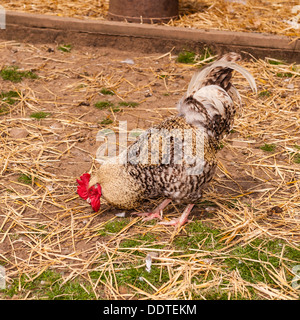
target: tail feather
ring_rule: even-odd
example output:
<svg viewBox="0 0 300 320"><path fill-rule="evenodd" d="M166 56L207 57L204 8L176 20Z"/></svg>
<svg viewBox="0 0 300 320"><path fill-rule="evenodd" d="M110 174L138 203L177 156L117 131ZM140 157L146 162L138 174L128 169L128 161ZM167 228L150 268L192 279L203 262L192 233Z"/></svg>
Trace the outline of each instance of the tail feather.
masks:
<svg viewBox="0 0 300 320"><path fill-rule="evenodd" d="M241 105L241 98L237 89L231 83L231 79L233 70L240 72L246 78L254 92L257 92L255 81L252 75L247 70L235 63L242 57L235 53L228 53L217 61L211 64L193 76L189 85L186 95L178 103L177 108L180 116L184 117L188 123L203 129L208 136L212 137L218 141L227 133L231 131L236 111L236 105L234 101Z"/></svg>
<svg viewBox="0 0 300 320"><path fill-rule="evenodd" d="M231 85L230 83L232 70L235 70L242 74L246 79L248 81L251 88L257 94L257 89L255 81L252 75L244 68L234 62L238 60L239 55L232 53L228 53L230 54L225 55L219 60L213 63L194 75L191 80L187 90L187 96L190 96L203 87L209 85L218 85L227 91L230 89Z"/></svg>

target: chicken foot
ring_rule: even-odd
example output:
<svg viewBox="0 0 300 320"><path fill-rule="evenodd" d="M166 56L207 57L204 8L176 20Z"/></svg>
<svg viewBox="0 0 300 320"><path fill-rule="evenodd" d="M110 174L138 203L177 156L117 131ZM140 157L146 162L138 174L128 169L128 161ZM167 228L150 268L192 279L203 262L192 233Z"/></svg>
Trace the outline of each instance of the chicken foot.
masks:
<svg viewBox="0 0 300 320"><path fill-rule="evenodd" d="M168 225L172 225L180 227L184 225L186 223L190 221L187 218L191 211L194 206L194 204L188 204L181 216L179 218L171 220L171 221L164 222L160 222L157 224Z"/></svg>
<svg viewBox="0 0 300 320"><path fill-rule="evenodd" d="M169 199L166 199L160 204L151 212L135 213L137 212L131 213L136 215L144 217L143 220L144 221L153 220L151 219L157 218L161 220L162 220L162 212L165 207L173 200Z"/></svg>

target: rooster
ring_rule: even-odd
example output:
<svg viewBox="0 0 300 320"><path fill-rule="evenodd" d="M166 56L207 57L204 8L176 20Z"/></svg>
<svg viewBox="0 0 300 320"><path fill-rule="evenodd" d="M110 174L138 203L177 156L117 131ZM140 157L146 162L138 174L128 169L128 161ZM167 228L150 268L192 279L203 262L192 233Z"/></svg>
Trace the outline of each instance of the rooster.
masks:
<svg viewBox="0 0 300 320"><path fill-rule="evenodd" d="M252 90L257 93L255 80L246 69L235 63L241 59L240 55L235 53L228 53L193 76L191 80L186 93L177 105L178 115L166 119L154 127L147 130L126 150L117 157L106 161L91 178L88 173L81 176L78 182L78 194L90 203L95 211L99 211L101 194L108 203L118 208L128 210L136 208L144 199L164 197L164 201L151 212L139 213L146 221L155 218L162 220L162 210L171 202L188 204L179 218L168 221L162 221L161 224L183 226L188 220L188 216L192 209L195 202L201 199L203 190L213 177L217 164L216 155L222 138L229 133L232 127L237 108L241 103L240 95L231 82L233 69L237 71L243 75L249 83ZM189 161L189 156L182 158L182 146L191 141L191 158L197 161ZM167 153L163 152L162 132L175 132L165 145ZM188 130L189 134L189 141L185 135ZM157 161L151 161L154 154Z"/></svg>

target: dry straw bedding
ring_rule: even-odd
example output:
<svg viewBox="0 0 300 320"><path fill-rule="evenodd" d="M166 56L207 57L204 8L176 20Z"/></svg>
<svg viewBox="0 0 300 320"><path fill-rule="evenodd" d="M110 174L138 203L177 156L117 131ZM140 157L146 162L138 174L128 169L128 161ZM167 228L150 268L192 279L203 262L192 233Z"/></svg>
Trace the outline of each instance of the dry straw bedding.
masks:
<svg viewBox="0 0 300 320"><path fill-rule="evenodd" d="M286 245L296 249L300 239L299 217L300 207L300 164L294 159L299 159L300 128L299 67L285 64L271 64L266 60L251 60L242 63L253 75L257 81L259 96L252 94L245 80L237 73L234 81L241 93L244 105L235 122L234 132L228 136L219 155L219 168L213 183L206 191L203 204L196 206L191 217L214 230L221 230L221 235L213 250L208 253L203 241L187 252L176 247L174 241L194 234L186 226L179 230L142 221L139 217L129 216L117 232L110 231L108 225L123 220L114 215L119 212L103 203L99 213L93 213L90 206L76 195L76 179L84 172L95 169L98 165L94 161L95 151L100 144L95 138L100 128L117 128L118 120L128 120L128 129L147 128L168 116L176 113L175 104L184 92L195 67L177 62L172 53L149 55L97 48L74 48L69 52L60 52L55 46L22 44L11 42L0 42L0 66L17 65L38 75L38 79L24 79L17 84L0 78L1 91L14 90L19 92L18 102L9 106L9 112L0 116L0 174L0 263L5 264L8 286L16 283L20 291L13 298L33 299L38 297L34 291L22 289L25 284L33 281L43 272L50 269L60 273L65 283L74 279L82 279L84 289L89 284L96 298L127 299L178 299L205 298L205 293L216 289L222 283L228 298L251 298L252 289L258 298L271 299L296 299L298 295L286 277L291 271L282 255ZM271 284L265 282L253 283L242 277L238 271L224 267L225 261L231 257L231 250L237 246L244 247L256 239L267 239L284 243L279 255L280 265L276 268L264 261L264 265L275 283ZM167 274L168 280L153 284L146 276L135 281L145 281L149 286L149 290L142 289L137 284L119 285L118 275L128 269L145 270L145 256L150 252L157 252L152 262L162 275ZM135 101L140 104L135 108L122 107L99 110L93 106L99 100L109 101L117 106L120 101ZM121 243L150 234L155 240L150 243L141 242L125 250ZM170 219L182 210L182 206L171 206L166 212L166 219ZM44 111L49 116L39 120L30 117L31 113ZM159 201L151 201L136 210L149 210ZM18 179L23 175L29 175L33 180L28 185ZM113 91L116 95L102 95L99 90L104 87ZM266 144L276 146L271 152L259 149ZM91 278L91 271L100 272L97 280ZM127 58L134 59L134 65L122 63ZM21 129L21 136L16 136L15 128ZM110 124L100 124L104 120L113 120ZM260 257L253 260L260 262Z"/></svg>
<svg viewBox="0 0 300 320"><path fill-rule="evenodd" d="M179 18L171 22L167 25L191 28L227 30L235 31L256 32L284 35L295 37L299 37L300 9L294 8L300 3L296 0L220 0L181 0L179 3ZM0 3L7 9L35 13L74 17L82 19L98 19L102 20L106 17L109 5L109 0L76 0L72 1L28 0L15 1L11 0L4 0Z"/></svg>

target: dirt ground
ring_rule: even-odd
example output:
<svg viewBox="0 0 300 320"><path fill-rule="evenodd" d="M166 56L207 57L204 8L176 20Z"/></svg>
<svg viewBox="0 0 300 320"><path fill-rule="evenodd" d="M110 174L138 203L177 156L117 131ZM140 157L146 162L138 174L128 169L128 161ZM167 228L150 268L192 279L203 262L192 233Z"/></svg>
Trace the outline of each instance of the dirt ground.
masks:
<svg viewBox="0 0 300 320"><path fill-rule="evenodd" d="M107 128L118 129L118 121L127 120L128 131L137 128L145 129L176 113L176 103L184 93L193 73L198 68L188 64L178 63L172 53L148 55L109 49L76 46L64 52L58 49L60 44L33 45L1 41L0 46L0 69L9 66L17 66L22 70L29 70L38 75L37 79L24 79L17 83L0 78L1 92L17 91L19 95L16 102L8 106L0 117L1 157L0 206L0 261L6 266L7 282L11 287L17 281L21 291L12 298L37 298L30 290L22 292L21 276L32 282L45 270L52 269L63 275L64 283L79 276L90 282L89 273L97 266L98 270L114 270L109 263L127 262L132 256L125 256L119 248L120 242L139 234L152 233L156 238L156 244L165 246L161 251L161 257L170 257L173 237L186 235L185 227L179 232L172 227L159 226L126 213L125 224L118 232L107 233L106 224L122 220L114 215L121 211L110 207L103 200L100 212L94 213L86 202L79 198L76 192L76 180L83 173L95 170L99 165L94 159L101 142L95 140L99 130ZM222 232L227 247L266 237L283 240L295 249L299 242L300 177L299 150L300 142L299 123L299 69L289 65L250 60L242 63L255 77L258 87L258 95L253 94L243 77L236 74L235 81L243 99L243 107L236 120L233 132L227 137L219 154L219 167L214 181L206 191L203 201L194 208L190 217ZM93 289L96 298L136 298L138 294L148 298L153 297L136 289L115 285L112 279L106 283L99 280L96 284L104 290ZM271 289L254 288L265 298L295 298L295 293L286 289L291 284ZM166 211L165 218L169 219L180 212L184 207L171 205ZM144 203L136 210L141 211L153 208L158 202L152 200ZM101 111L94 104L100 101L112 102L111 106ZM169 298L177 296L172 290L168 292L162 291L155 297ZM43 111L45 118L39 119L33 118L31 114ZM101 262L104 252L110 257L109 262ZM178 291L175 281L172 288L178 292L190 292L187 288ZM113 91L113 95L107 94L102 88ZM131 107L131 101L139 104ZM190 297L184 294L177 298Z"/></svg>

